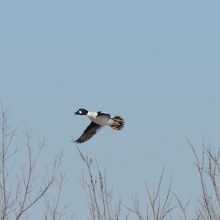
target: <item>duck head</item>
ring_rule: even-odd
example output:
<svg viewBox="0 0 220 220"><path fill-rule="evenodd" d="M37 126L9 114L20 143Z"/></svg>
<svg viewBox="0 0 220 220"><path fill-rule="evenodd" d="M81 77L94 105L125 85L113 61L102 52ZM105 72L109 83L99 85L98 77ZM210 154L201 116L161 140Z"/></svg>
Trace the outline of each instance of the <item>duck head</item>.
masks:
<svg viewBox="0 0 220 220"><path fill-rule="evenodd" d="M84 109L80 108L76 113L75 111L75 115L87 115L88 111Z"/></svg>

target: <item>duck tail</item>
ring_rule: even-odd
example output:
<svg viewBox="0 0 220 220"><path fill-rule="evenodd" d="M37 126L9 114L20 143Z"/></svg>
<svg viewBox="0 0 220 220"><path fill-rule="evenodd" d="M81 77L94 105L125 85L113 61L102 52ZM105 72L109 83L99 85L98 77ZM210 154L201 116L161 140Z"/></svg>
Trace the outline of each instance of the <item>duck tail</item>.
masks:
<svg viewBox="0 0 220 220"><path fill-rule="evenodd" d="M119 116L115 116L111 118L113 119L113 120L119 123L119 125L112 125L111 128L113 128L115 130L121 130L124 126L124 119Z"/></svg>

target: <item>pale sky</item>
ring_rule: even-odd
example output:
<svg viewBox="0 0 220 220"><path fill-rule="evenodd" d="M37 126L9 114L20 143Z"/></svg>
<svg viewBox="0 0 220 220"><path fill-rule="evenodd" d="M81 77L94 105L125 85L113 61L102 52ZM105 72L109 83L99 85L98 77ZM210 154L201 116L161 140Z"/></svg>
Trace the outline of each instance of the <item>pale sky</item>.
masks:
<svg viewBox="0 0 220 220"><path fill-rule="evenodd" d="M24 141L24 121L29 128L33 128L33 147L37 145L37 140L46 135L49 140L40 160L39 171L44 164L50 164L63 145L65 153L62 169L66 174L67 183L63 187L61 202L71 203L68 214L75 214L75 219L86 219L90 217L84 193L80 183L82 167L86 170L75 146L70 141L79 137L90 122L88 118L74 115L79 108L84 108L89 111L105 111L113 115L121 115L125 120L125 127L120 131L115 131L108 127L104 128L90 140L78 146L82 152L97 160L101 171L106 172L108 187L114 189L114 201L118 201L120 195L123 199L123 204L132 207L131 196L137 193L140 197L143 213L146 213L147 194L145 186L145 179L150 187L158 182L162 169L166 167L161 196L165 195L171 176L173 177L172 190L185 203L191 198L187 214L193 218L196 199L201 193L199 175L194 164L195 160L186 138L190 140L200 156L204 137L206 146L218 147L220 142L220 12L220 2L199 0L191 1L159 1L139 0L103 1L68 0L64 1L0 1L0 98L4 107L9 106L10 121L18 128L14 143L21 147ZM30 219L37 220L43 213L43 203L39 202L32 211ZM24 150L17 159L18 163L23 162L26 155ZM181 209L176 209L173 213L177 217ZM122 210L123 217L126 210ZM40 171L36 175L41 175Z"/></svg>

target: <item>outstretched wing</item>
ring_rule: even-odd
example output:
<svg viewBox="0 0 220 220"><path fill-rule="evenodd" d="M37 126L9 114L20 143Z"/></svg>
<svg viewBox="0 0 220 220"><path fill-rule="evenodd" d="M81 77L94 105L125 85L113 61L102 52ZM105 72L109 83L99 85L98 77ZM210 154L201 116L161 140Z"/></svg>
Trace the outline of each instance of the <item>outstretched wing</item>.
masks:
<svg viewBox="0 0 220 220"><path fill-rule="evenodd" d="M103 126L97 124L93 122L92 121L88 127L87 127L83 133L75 142L78 143L82 143L88 140L100 130Z"/></svg>

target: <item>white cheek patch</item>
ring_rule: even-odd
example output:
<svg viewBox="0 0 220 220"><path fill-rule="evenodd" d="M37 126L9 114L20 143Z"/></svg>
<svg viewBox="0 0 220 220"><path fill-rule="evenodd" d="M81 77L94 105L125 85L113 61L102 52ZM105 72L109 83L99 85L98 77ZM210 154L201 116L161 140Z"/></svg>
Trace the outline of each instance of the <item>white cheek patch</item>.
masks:
<svg viewBox="0 0 220 220"><path fill-rule="evenodd" d="M82 111L80 109L79 113L82 114Z"/></svg>

